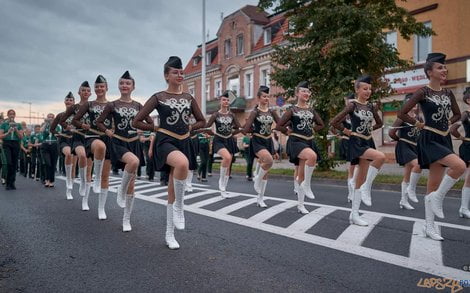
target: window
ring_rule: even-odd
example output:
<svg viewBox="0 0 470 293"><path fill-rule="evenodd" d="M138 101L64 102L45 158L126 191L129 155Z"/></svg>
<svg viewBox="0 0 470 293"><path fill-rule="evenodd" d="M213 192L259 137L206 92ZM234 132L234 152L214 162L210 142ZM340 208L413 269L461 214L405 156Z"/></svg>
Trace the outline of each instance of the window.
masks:
<svg viewBox="0 0 470 293"><path fill-rule="evenodd" d="M249 73L245 73L244 80L244 94L247 100L248 99L252 99L253 97L253 73L251 72L247 72Z"/></svg>
<svg viewBox="0 0 470 293"><path fill-rule="evenodd" d="M397 49L397 32L395 31L389 31L391 32L387 32L385 38L386 43L390 45L396 49Z"/></svg>
<svg viewBox="0 0 470 293"><path fill-rule="evenodd" d="M432 50L432 41L431 36L425 36L427 37L419 36L415 35L414 40L415 38L414 47L414 55L415 63L425 62L428 52L429 54ZM431 22L425 22L424 24L427 28L431 28Z"/></svg>
<svg viewBox="0 0 470 293"><path fill-rule="evenodd" d="M199 57L194 57L193 60L193 66L196 66L199 62Z"/></svg>
<svg viewBox="0 0 470 293"><path fill-rule="evenodd" d="M207 66L211 65L212 60L211 59L211 51L207 51L206 53L206 57L205 61L206 65Z"/></svg>
<svg viewBox="0 0 470 293"><path fill-rule="evenodd" d="M215 86L214 90L215 94L215 97L218 97L222 95L222 80L220 79L216 80L215 81Z"/></svg>
<svg viewBox="0 0 470 293"><path fill-rule="evenodd" d="M271 28L269 27L264 30L264 44L267 45L271 43Z"/></svg>
<svg viewBox="0 0 470 293"><path fill-rule="evenodd" d="M243 34L241 34L237 36L237 55L243 55L244 51L244 41Z"/></svg>
<svg viewBox="0 0 470 293"><path fill-rule="evenodd" d="M206 83L205 88L205 98L207 101L210 95L210 83Z"/></svg>
<svg viewBox="0 0 470 293"><path fill-rule="evenodd" d="M270 80L270 74L269 69L261 69L260 80L260 85L268 86L269 88Z"/></svg>
<svg viewBox="0 0 470 293"><path fill-rule="evenodd" d="M228 40L225 40L224 45L224 53L225 59L227 59L231 57L231 43L230 39L226 39Z"/></svg>

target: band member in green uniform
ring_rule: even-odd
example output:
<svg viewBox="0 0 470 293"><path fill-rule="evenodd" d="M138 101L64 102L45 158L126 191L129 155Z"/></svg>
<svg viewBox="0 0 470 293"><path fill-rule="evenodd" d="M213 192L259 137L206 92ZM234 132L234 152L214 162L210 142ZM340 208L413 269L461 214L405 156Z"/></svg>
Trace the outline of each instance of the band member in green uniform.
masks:
<svg viewBox="0 0 470 293"><path fill-rule="evenodd" d="M7 165L6 190L15 190L16 173L20 148L20 141L23 136L23 130L21 124L15 122L16 113L13 109L9 109L7 113L8 119L4 123L0 125L0 137L3 141L3 147L5 154Z"/></svg>

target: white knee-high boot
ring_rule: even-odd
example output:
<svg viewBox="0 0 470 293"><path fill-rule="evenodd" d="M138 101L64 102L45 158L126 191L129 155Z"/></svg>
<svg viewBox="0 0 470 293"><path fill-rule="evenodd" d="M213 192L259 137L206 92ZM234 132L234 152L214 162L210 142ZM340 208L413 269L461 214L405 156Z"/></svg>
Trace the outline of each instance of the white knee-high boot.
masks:
<svg viewBox="0 0 470 293"><path fill-rule="evenodd" d="M304 169L304 180L300 185L301 188L303 188L305 195L306 196L311 199L315 199L315 197L311 189L311 180L312 174L315 168L315 166L309 166L305 164Z"/></svg>
<svg viewBox="0 0 470 293"><path fill-rule="evenodd" d="M419 179L421 175L420 173L411 172L409 186L408 184L407 190L408 198L413 202L418 203L418 200L416 196L416 187Z"/></svg>
<svg viewBox="0 0 470 293"><path fill-rule="evenodd" d="M299 183L297 179L297 176L294 180L294 193L297 194L299 189Z"/></svg>
<svg viewBox="0 0 470 293"><path fill-rule="evenodd" d="M370 206L372 205L371 200L371 190L372 184L377 175L379 171L379 169L378 169L373 166L369 166L368 172L367 175L366 180L364 183L360 188L362 201L365 205Z"/></svg>
<svg viewBox="0 0 470 293"><path fill-rule="evenodd" d="M407 194L408 183L402 181L401 186L401 199L399 203L401 209L412 210L414 210L414 207L409 204Z"/></svg>
<svg viewBox="0 0 470 293"><path fill-rule="evenodd" d="M99 220L103 220L107 219L107 217L105 211L105 206L108 194L108 190L107 188L105 189L101 189L101 191L99 195L98 210L98 218Z"/></svg>
<svg viewBox="0 0 470 293"><path fill-rule="evenodd" d="M165 240L166 244L169 248L170 249L178 249L180 248L179 244L176 240L174 234L173 210L173 204L167 204L167 223L165 236Z"/></svg>
<svg viewBox="0 0 470 293"><path fill-rule="evenodd" d="M424 230L425 236L429 237L434 240L441 241L445 239L441 237L436 229L434 221L435 214L434 213L431 206L431 200L429 196L430 195L426 196L425 196L424 200L425 206L425 223Z"/></svg>
<svg viewBox="0 0 470 293"><path fill-rule="evenodd" d="M298 204L297 209L299 213L303 214L307 214L310 212L305 208L304 203L305 193L303 189L299 185L298 193L297 191L298 200Z"/></svg>
<svg viewBox="0 0 470 293"><path fill-rule="evenodd" d="M89 209L88 200L91 187L91 182L87 182L86 185L85 195L82 198L82 210L84 211L88 211Z"/></svg>
<svg viewBox="0 0 470 293"><path fill-rule="evenodd" d="M257 193L260 193L261 189L261 183L264 179L263 178L268 172L270 170L265 170L262 168L260 168L258 174L258 176L253 180L254 184L254 188Z"/></svg>
<svg viewBox="0 0 470 293"><path fill-rule="evenodd" d="M262 208L266 208L267 206L263 199L267 183L267 180L262 179L260 185L260 192L258 194L257 202L257 206L261 207Z"/></svg>
<svg viewBox="0 0 470 293"><path fill-rule="evenodd" d="M470 187L466 187L464 186L462 190L461 206L460 207L459 211L459 215L461 218L465 218L470 219L469 203L470 201Z"/></svg>
<svg viewBox="0 0 470 293"><path fill-rule="evenodd" d="M194 171L190 170L188 171L188 175L186 179L186 187L185 187L187 192L192 192L193 190L192 186L193 172Z"/></svg>
<svg viewBox="0 0 470 293"><path fill-rule="evenodd" d="M351 213L349 218L350 224L353 224L361 226L366 226L369 224L359 216L359 211L361 200L361 190L359 189L355 189L353 198L352 203L352 208Z"/></svg>
<svg viewBox="0 0 470 293"><path fill-rule="evenodd" d="M102 173L103 165L104 160L100 160L94 159L93 171L95 175L94 181L93 184L93 192L98 194L101 190L101 177Z"/></svg>
<svg viewBox="0 0 470 293"><path fill-rule="evenodd" d="M118 187L117 192L117 203L121 208L125 208L126 200L125 195L127 192L129 187L130 181L134 178L135 174L134 173L130 173L125 170L124 170L122 178L121 183Z"/></svg>
<svg viewBox="0 0 470 293"><path fill-rule="evenodd" d="M69 189L73 189L73 185L72 170L73 165L71 164L69 165L65 165L66 177L66 188Z"/></svg>
<svg viewBox="0 0 470 293"><path fill-rule="evenodd" d="M260 174L258 174L261 167L261 165L255 157L255 167L253 179L255 180L258 176Z"/></svg>
<svg viewBox="0 0 470 293"><path fill-rule="evenodd" d="M442 180L437 190L427 195L426 197L429 197L432 210L435 215L436 216L440 218L444 218L443 207L442 208L444 198L447 193L451 188L458 180L459 179L454 179L448 175L446 174Z"/></svg>
<svg viewBox="0 0 470 293"><path fill-rule="evenodd" d="M175 201L173 205L173 220L175 228L179 230L183 230L185 228L184 205L185 182L185 180L179 180L175 178L173 178L174 189L175 195Z"/></svg>
<svg viewBox="0 0 470 293"><path fill-rule="evenodd" d="M80 182L79 189L79 193L81 196L85 196L86 188L86 167L82 168L80 166L79 170Z"/></svg>
<svg viewBox="0 0 470 293"><path fill-rule="evenodd" d="M220 169L219 185L219 189L221 192L225 192L226 190L225 181L226 183L225 177L227 176L227 172L228 168L224 167L221 166Z"/></svg>
<svg viewBox="0 0 470 293"><path fill-rule="evenodd" d="M130 194L129 194L127 195L126 196L126 201L123 216L123 232L127 232L132 230L132 228L130 224L130 219L134 203L134 195Z"/></svg>
<svg viewBox="0 0 470 293"><path fill-rule="evenodd" d="M353 177L349 179L348 180L348 199L347 197L348 202L352 202L353 197L354 195L355 185L358 169L359 168L354 168L353 175Z"/></svg>

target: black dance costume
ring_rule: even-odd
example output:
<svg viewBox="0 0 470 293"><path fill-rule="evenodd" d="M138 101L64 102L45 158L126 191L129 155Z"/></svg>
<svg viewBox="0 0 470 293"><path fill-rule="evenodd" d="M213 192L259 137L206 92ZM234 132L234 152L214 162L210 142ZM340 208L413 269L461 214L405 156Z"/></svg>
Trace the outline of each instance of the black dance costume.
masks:
<svg viewBox="0 0 470 293"><path fill-rule="evenodd" d="M213 154L217 153L221 149L226 148L232 156L239 152L236 140L233 136L239 132L241 127L238 121L232 112L230 111L224 114L218 111L213 113L208 122L206 127L211 127L215 122L215 135L213 141Z"/></svg>
<svg viewBox="0 0 470 293"><path fill-rule="evenodd" d="M88 117L86 125L87 124L90 126L91 130L86 131L86 135L90 135L94 136L99 135L99 137L91 137L85 139L85 148L88 158L93 158L93 155L91 151L91 146L93 142L98 139L102 141L106 144L106 148L105 159L108 160L110 159L110 147L111 139L106 135L99 130L97 125L97 121L100 116L103 112L106 106L110 102L101 103L94 101L89 101L81 106L78 111L73 118L72 123L78 128L82 128L83 123L81 118L85 116ZM112 124L110 119L106 117L103 122L104 126L108 129L112 129Z"/></svg>
<svg viewBox="0 0 470 293"><path fill-rule="evenodd" d="M73 132L72 139L72 154L76 156L75 149L80 146L86 147L85 146L85 135L84 131L78 130L77 130ZM78 114L79 109L82 105L78 103L67 108L66 112L62 115L60 121L59 119L59 124L62 125L67 121L69 121L69 125L73 119L74 115ZM90 120L87 112L82 118L81 116L81 122L89 125L90 124Z"/></svg>
<svg viewBox="0 0 470 293"><path fill-rule="evenodd" d="M146 115L155 109L159 112L160 124L156 134L154 146L154 161L156 170L161 171L170 171L170 166L166 164L167 158L170 153L174 151L180 151L186 156L189 162L189 170L195 170L197 165L196 157L190 135L190 124L193 131L204 126L205 120L195 100L189 93L175 94L163 91L155 94L147 101L141 112ZM154 125L136 121L134 126L139 129L153 131ZM190 123L190 119L191 113L197 121L193 124Z"/></svg>
<svg viewBox="0 0 470 293"><path fill-rule="evenodd" d="M342 131L346 128L340 122L349 114L351 121L351 135L349 138L349 146L348 161L350 161L352 165L357 165L361 156L370 148L375 149L375 144L372 135L372 131L382 127L383 123L372 103L368 103L364 104L360 103L356 100L349 103L344 110L335 117L331 122L334 127L341 131ZM373 127L372 125L373 119L376 123Z"/></svg>
<svg viewBox="0 0 470 293"><path fill-rule="evenodd" d="M418 138L417 150L418 154L418 160L419 164L422 169L428 169L431 164L453 153L453 148L451 138L449 132L449 123L454 123L460 119L460 111L452 91L448 89L443 89L436 91L426 86L416 91L412 96L413 104L419 103L424 117L425 125ZM401 119L411 124L415 124L415 119L410 117L406 111L408 109L402 109Z"/></svg>
<svg viewBox="0 0 470 293"><path fill-rule="evenodd" d="M417 142L420 130L418 128L407 123L402 123L397 127L401 127L398 132L399 139L396 145L395 152L396 160L399 165L403 166L410 162L418 157L417 148Z"/></svg>
<svg viewBox="0 0 470 293"><path fill-rule="evenodd" d="M143 107L140 103L133 100L129 102L125 102L118 100L107 103L102 113L96 120L96 126L100 131L104 132L108 129L110 125L114 125L114 134L111 139L111 143L107 145L107 149L111 149L109 151L112 164L118 168L124 169L125 165L121 160L121 159L125 153L130 152L137 156L140 162L140 166L145 166L145 161L143 151L139 139L139 135L135 133L129 133L129 131L133 132L137 130L131 126L132 122L136 115ZM144 119L149 123L153 124L153 119L148 116ZM106 121L108 121L108 126L106 125Z"/></svg>
<svg viewBox="0 0 470 293"><path fill-rule="evenodd" d="M266 112L262 111L256 106L249 116L247 121L243 130L246 133L251 132L253 135L250 140L249 147L249 156L252 161L256 155L260 150L265 149L273 156L275 152L272 139L272 126L273 122L278 123L280 119L277 113L273 109L268 109Z"/></svg>
<svg viewBox="0 0 470 293"><path fill-rule="evenodd" d="M300 164L298 156L304 148L310 148L317 154L317 161L321 161L319 150L314 139L314 131L318 131L324 127L324 123L318 113L312 108L301 108L297 106L293 106L286 111L280 120L276 129L282 131L284 126L290 121L292 126L292 131L289 136L286 149L287 149L290 162L296 165Z"/></svg>

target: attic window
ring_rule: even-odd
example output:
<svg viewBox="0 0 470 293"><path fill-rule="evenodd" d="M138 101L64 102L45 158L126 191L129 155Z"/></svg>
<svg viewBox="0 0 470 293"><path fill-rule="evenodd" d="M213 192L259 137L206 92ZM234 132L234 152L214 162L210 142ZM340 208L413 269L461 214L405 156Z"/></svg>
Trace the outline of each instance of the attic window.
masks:
<svg viewBox="0 0 470 293"><path fill-rule="evenodd" d="M199 58L200 60L199 56L197 56L193 58L193 66L196 66L199 62Z"/></svg>
<svg viewBox="0 0 470 293"><path fill-rule="evenodd" d="M267 45L271 43L271 36L272 38L271 31L271 27L269 27L264 30L264 44Z"/></svg>
<svg viewBox="0 0 470 293"><path fill-rule="evenodd" d="M231 25L232 29L236 29L237 25L235 21L233 21Z"/></svg>

